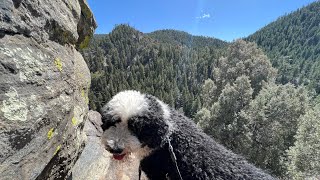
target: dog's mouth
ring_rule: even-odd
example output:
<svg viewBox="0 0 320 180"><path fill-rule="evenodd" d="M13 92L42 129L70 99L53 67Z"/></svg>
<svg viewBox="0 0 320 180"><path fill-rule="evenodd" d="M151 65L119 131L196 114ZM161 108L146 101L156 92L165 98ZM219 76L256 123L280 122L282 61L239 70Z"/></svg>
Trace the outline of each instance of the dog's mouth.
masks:
<svg viewBox="0 0 320 180"><path fill-rule="evenodd" d="M122 160L126 155L126 153L122 153L124 154L113 154L113 158L117 160Z"/></svg>

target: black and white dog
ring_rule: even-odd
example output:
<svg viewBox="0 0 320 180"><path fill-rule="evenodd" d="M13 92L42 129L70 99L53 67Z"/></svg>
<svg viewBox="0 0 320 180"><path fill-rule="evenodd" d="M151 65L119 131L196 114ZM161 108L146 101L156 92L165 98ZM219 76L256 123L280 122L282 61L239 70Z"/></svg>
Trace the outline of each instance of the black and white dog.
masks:
<svg viewBox="0 0 320 180"><path fill-rule="evenodd" d="M170 108L164 103L155 97L150 95L142 94L137 91L123 91L114 96L101 110L103 124L102 128L104 132L102 141L108 151L112 153L115 160L125 161L127 156L133 153L140 161L140 167L149 179L154 180L174 179L193 180L234 179L249 179L256 180L263 179L267 180L274 178L255 167L239 156L224 148L196 127L195 123L190 119Z"/></svg>

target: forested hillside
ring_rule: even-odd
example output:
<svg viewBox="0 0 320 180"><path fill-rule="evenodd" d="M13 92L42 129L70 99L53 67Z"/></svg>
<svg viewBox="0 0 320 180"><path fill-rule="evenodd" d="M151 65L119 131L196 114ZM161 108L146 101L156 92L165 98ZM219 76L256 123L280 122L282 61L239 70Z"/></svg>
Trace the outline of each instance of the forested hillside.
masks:
<svg viewBox="0 0 320 180"><path fill-rule="evenodd" d="M320 0L313 3L294 12L282 17L251 35L246 40L255 42L265 51L270 58L273 64L279 71L277 80L283 84L289 82L296 84L303 84L315 89L320 94L320 12Z"/></svg>
<svg viewBox="0 0 320 180"><path fill-rule="evenodd" d="M94 37L88 48L81 51L91 71L92 84L89 95L90 101L90 108L99 110L113 95L122 90L129 89L139 90L156 96L171 106L183 112L194 120L203 130L217 141L275 176L288 179L315 179L320 178L320 142L319 97L314 91L320 92L320 34L319 1L279 19L244 40L239 40L229 43L213 38L194 36L181 31L169 30L162 30L147 34L143 34L127 25L116 26L112 32L106 35L99 35Z"/></svg>
<svg viewBox="0 0 320 180"><path fill-rule="evenodd" d="M91 42L89 47L82 52L91 70L92 82L91 91L89 94L91 109L100 109L101 105L105 103L114 95L118 92L125 89L135 89L152 94L162 99L171 106L184 111L188 116L192 117L199 108L201 104L199 95L201 86L204 80L212 76L212 67L218 58L222 53L222 48L227 45L219 39L217 45L204 46L204 44L190 47L181 44L173 43L161 43L159 38L154 39L126 25L118 25L110 34L95 36Z"/></svg>
<svg viewBox="0 0 320 180"><path fill-rule="evenodd" d="M166 43L174 45L182 45L186 46L190 48L195 47L199 48L200 47L207 47L205 46L211 47L222 48L226 46L227 42L217 39L209 37L199 36L194 36L185 32L181 31L173 30L158 30L151 33L148 33L147 36L157 40L162 43Z"/></svg>

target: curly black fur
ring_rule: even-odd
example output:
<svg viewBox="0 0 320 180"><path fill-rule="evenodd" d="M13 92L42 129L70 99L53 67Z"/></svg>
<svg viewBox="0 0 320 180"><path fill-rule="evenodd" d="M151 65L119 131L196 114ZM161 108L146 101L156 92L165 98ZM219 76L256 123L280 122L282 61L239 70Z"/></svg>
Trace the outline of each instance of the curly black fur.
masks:
<svg viewBox="0 0 320 180"><path fill-rule="evenodd" d="M215 179L228 180L267 180L276 179L261 170L248 163L245 159L233 153L217 143L196 126L193 121L173 109L170 109L170 117L166 120L163 115L164 113L163 107L155 97L146 94L145 98L148 102L149 108L139 115L128 118L128 128L132 135L136 136L143 146L147 146L154 150L153 152L140 161L140 166L150 180L179 179L173 160L171 159L168 147L168 140L169 138L174 152L177 158L177 164L182 176L183 180L211 180Z"/></svg>
<svg viewBox="0 0 320 180"><path fill-rule="evenodd" d="M242 158L223 147L196 127L195 123L181 114L174 110L171 110L171 121L175 124L175 128L170 137L174 152L177 158L177 163L183 179L185 180L189 180L236 179L252 179L256 180L261 179L269 180L274 178L250 164ZM161 146L161 143L165 140L168 127L161 115L162 113L160 106L151 96L148 97L151 107L155 109L150 111L142 117L136 117L129 121L129 128L138 139L150 147L156 149L152 154L144 158L141 162L141 168L151 180L162 180L167 178L172 179L179 179L174 164L171 159L167 143Z"/></svg>

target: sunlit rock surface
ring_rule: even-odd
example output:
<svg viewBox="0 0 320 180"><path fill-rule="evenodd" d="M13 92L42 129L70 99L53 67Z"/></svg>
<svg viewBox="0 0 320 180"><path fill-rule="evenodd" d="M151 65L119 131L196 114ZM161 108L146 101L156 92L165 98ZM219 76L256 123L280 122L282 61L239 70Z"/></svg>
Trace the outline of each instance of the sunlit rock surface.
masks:
<svg viewBox="0 0 320 180"><path fill-rule="evenodd" d="M36 0L32 1L10 0L0 0L0 150L0 180L39 179L72 179L72 170L85 145L86 136L82 130L87 117L88 109L88 92L90 85L90 73L81 55L76 49L85 47L96 26L91 11L84 0Z"/></svg>

